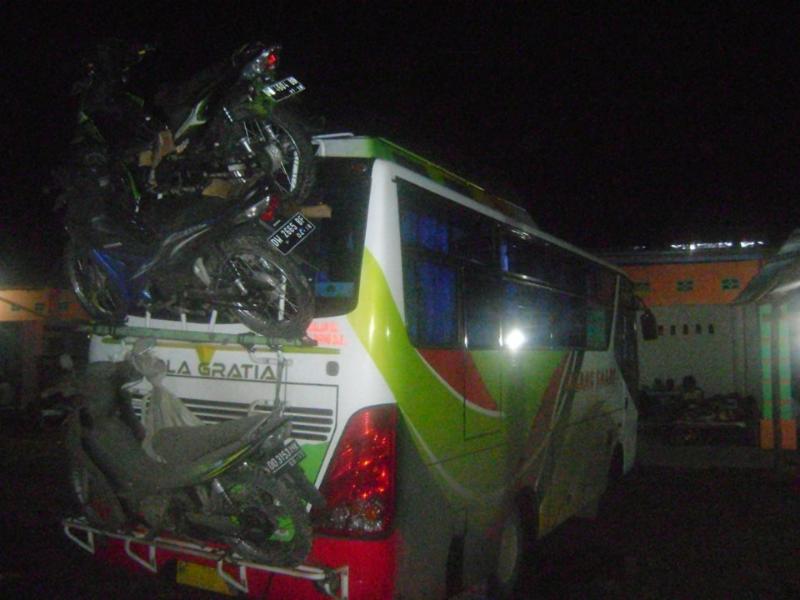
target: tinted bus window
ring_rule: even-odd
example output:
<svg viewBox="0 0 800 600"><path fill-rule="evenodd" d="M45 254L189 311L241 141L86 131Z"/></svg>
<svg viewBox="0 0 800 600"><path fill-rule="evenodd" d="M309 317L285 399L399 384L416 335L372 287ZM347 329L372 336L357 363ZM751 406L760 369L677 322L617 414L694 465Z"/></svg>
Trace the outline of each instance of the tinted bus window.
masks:
<svg viewBox="0 0 800 600"><path fill-rule="evenodd" d="M586 337L586 322L585 299L558 291L534 285L507 281L504 285L504 310L503 335L507 336L514 330L520 337L523 347L542 348L573 347L584 347Z"/></svg>
<svg viewBox="0 0 800 600"><path fill-rule="evenodd" d="M413 344L418 347L456 347L458 326L457 314L456 277L455 268L428 260L404 257L403 273L405 309L408 335Z"/></svg>
<svg viewBox="0 0 800 600"><path fill-rule="evenodd" d="M429 191L399 178L397 182L398 197L400 202L401 236L404 247L411 247L483 264L491 265L494 261L493 230L494 226L491 220L460 206Z"/></svg>
<svg viewBox="0 0 800 600"><path fill-rule="evenodd" d="M504 271L532 278L550 287L554 287L576 294L585 294L585 283L586 267L585 262L581 257L573 255L559 247L531 236L523 232L509 231L504 234L500 247L501 264Z"/></svg>
<svg viewBox="0 0 800 600"><path fill-rule="evenodd" d="M327 159L320 162L316 184L312 194L315 201L326 204L331 207L331 217L324 219L312 219L316 229L291 255L298 258L305 274L312 280L315 293L315 317L321 317L345 314L355 308L358 297L359 278L365 238L370 182L368 161L348 159Z"/></svg>
<svg viewBox="0 0 800 600"><path fill-rule="evenodd" d="M497 348L500 342L501 332L502 303L500 299L501 295L502 283L498 278L492 278L464 270L464 290L463 297L464 313L467 347L471 349L486 349Z"/></svg>
<svg viewBox="0 0 800 600"><path fill-rule="evenodd" d="M613 273L602 268L593 266L588 271L586 280L588 301L587 308L587 348L591 350L606 350L609 343L614 310L614 301L617 276Z"/></svg>

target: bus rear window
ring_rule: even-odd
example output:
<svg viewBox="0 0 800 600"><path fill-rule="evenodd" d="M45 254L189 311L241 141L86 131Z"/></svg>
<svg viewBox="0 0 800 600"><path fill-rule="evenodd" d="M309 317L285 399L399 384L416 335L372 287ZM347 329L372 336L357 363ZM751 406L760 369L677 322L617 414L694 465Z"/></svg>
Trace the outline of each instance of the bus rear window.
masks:
<svg viewBox="0 0 800 600"><path fill-rule="evenodd" d="M371 161L333 158L319 161L316 184L306 204L312 205L324 204L330 207L330 218L311 218L316 230L291 254L299 260L304 273L312 284L315 295L315 318L346 314L355 308L358 297L359 280L365 237L367 210L370 188Z"/></svg>

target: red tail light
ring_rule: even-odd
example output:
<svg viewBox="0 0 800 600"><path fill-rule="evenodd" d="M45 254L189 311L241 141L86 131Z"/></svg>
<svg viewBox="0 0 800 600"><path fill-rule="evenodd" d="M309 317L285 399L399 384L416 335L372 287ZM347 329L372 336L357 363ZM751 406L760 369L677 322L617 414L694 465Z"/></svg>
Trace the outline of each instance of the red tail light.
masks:
<svg viewBox="0 0 800 600"><path fill-rule="evenodd" d="M396 438L397 409L395 405L382 405L364 409L353 415L348 422L329 466L320 490L327 500L327 506L317 514L317 532L354 537L378 537L389 532L392 526L395 512Z"/></svg>
<svg viewBox="0 0 800 600"><path fill-rule="evenodd" d="M263 222L269 223L273 221L276 215L278 209L280 205L280 197L276 194L271 194L269 198L269 202L267 206L263 212L259 215L259 219Z"/></svg>
<svg viewBox="0 0 800 600"><path fill-rule="evenodd" d="M277 68L279 60L279 49L270 49L264 59L263 63L266 70L273 70Z"/></svg>

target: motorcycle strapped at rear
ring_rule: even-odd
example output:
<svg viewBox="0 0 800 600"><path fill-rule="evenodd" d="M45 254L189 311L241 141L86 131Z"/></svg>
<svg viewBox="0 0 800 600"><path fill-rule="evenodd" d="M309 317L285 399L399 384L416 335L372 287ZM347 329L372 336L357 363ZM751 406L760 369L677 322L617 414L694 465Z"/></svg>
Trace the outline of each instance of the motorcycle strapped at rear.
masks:
<svg viewBox="0 0 800 600"><path fill-rule="evenodd" d="M143 47L138 50L119 42L102 45L85 78L75 87L81 98L78 131L72 148L73 160L59 175L65 191L59 199L67 204L67 229L70 237L66 255L67 272L74 292L92 318L118 324L135 308L161 314L167 318L189 317L234 319L266 337L302 338L313 313L313 293L289 253L314 227L300 212L283 214L280 228L277 224L279 194L285 196L285 205L302 206L314 181L313 149L303 127L278 104L305 89L295 78L276 79L279 48L250 43L236 52L230 64L223 62L208 68L185 84L167 87L156 98L170 124L155 132L158 121L147 113L147 104L124 89L130 69L151 49Z"/></svg>
<svg viewBox="0 0 800 600"><path fill-rule="evenodd" d="M278 351L275 398L269 413L204 426L161 384L167 366L139 343L124 363L92 362L80 382L82 404L67 420L67 448L70 460L70 480L81 509L90 526L116 531L145 526L148 538L167 533L205 542L214 541L224 544L241 557L270 564L291 566L303 562L311 546L311 525L306 503L319 507L325 502L298 465L304 456L302 449L290 436L291 423L285 415L281 389L286 360ZM147 399L145 423L154 423L147 415L157 414L180 415L168 422L161 418L159 430L150 426L146 432L134 415L129 396L122 391L133 369L149 381L154 392Z"/></svg>
<svg viewBox="0 0 800 600"><path fill-rule="evenodd" d="M127 44L118 40L107 40L87 62L85 76L74 85L74 92L79 98L78 128L72 146L70 163L79 169L93 166L98 162L120 162L129 169L137 193L159 197L202 193L225 197L232 186L263 175L269 176L274 189L299 199L305 199L314 182L314 151L302 122L285 103L306 88L294 76L278 78L280 45L267 46L259 42L244 45L235 52L229 61L220 61L200 71L187 81L162 85L152 99L147 100L129 87L134 67L154 50L152 46Z"/></svg>
<svg viewBox="0 0 800 600"><path fill-rule="evenodd" d="M119 193L112 189L94 198L88 191L83 212L73 205L68 208L67 229L70 237L66 255L66 268L74 293L92 317L105 322L122 323L130 312L137 308L153 312L166 312L167 318L188 314L204 318L215 311L225 318L237 320L256 332L271 338L301 339L313 314L313 296L308 282L292 258L275 247L275 240L282 241L283 227L273 230L269 225L276 216L279 200L262 181L255 181L242 189L235 199L220 204L210 199L199 200L174 215L171 224L154 228L112 199ZM313 231L313 225L297 213L287 223L305 222L305 227L293 226L294 240Z"/></svg>

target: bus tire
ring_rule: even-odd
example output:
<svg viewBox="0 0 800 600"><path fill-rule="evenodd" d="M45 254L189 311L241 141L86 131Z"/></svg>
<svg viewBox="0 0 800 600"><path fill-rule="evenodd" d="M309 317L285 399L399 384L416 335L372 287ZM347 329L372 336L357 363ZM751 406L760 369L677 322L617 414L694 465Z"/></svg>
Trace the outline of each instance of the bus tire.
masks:
<svg viewBox="0 0 800 600"><path fill-rule="evenodd" d="M509 599L517 597L521 594L523 584L531 578L536 561L536 551L538 535L538 503L534 495L526 489L517 496L503 523L500 539L496 568L489 581L489 598Z"/></svg>
<svg viewBox="0 0 800 600"><path fill-rule="evenodd" d="M624 475L624 453L621 446L617 444L611 457L608 471L606 487L598 502L597 518L601 520L607 520L613 517L613 508L615 504L618 491Z"/></svg>
<svg viewBox="0 0 800 600"><path fill-rule="evenodd" d="M464 537L460 535L456 535L451 540L447 557L445 580L446 598L455 597L463 591L464 545Z"/></svg>

